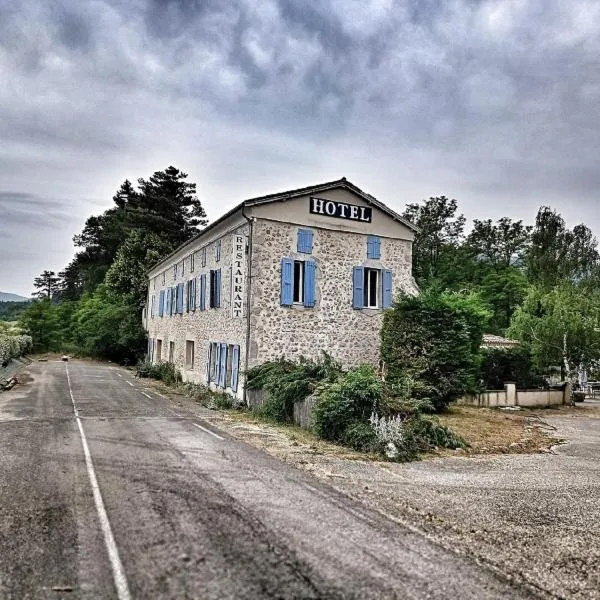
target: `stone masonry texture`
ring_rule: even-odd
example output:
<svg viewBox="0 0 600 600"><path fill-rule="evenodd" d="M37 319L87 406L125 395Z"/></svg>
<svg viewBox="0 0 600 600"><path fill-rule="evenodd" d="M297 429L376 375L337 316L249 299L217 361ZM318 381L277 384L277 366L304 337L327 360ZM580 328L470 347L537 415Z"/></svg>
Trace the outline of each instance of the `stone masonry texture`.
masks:
<svg viewBox="0 0 600 600"><path fill-rule="evenodd" d="M251 366L282 357L296 359L301 356L317 358L322 350L326 351L345 366L353 366L363 363L376 364L379 358L379 335L384 311L373 309L355 310L352 305L352 267L361 266L392 270L394 296L400 292L415 293L416 289L411 273L411 241L381 237L381 260L367 260L367 235L336 230L313 228L314 243L312 255L297 253L297 231L300 226L262 219L254 224L253 280L251 306L251 340L249 360ZM284 307L280 304L281 259L285 257L298 260L313 259L317 265L316 290L316 304L314 308L306 308L302 306Z"/></svg>

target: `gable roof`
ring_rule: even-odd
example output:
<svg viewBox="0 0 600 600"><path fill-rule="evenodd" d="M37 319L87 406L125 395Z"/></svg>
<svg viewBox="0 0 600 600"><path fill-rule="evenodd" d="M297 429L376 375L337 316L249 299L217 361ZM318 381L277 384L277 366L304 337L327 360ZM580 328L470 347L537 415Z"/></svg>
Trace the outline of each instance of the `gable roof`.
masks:
<svg viewBox="0 0 600 600"><path fill-rule="evenodd" d="M197 234L181 245L170 254L149 269L148 273L189 245L235 213L243 208L276 202L283 202L297 197L324 192L334 189L345 189L351 191L371 205L376 207L396 221L404 225L413 231L418 232L417 227L371 195L365 192L353 184L344 177L341 179L307 187L266 195L244 200L207 226Z"/></svg>
<svg viewBox="0 0 600 600"><path fill-rule="evenodd" d="M321 184L268 195L250 199L244 201L239 205L250 206L288 200L298 197L312 194L319 193L333 189L347 189L363 199L369 204L376 207L389 216L414 231L419 230L416 226L381 202L371 195L365 192L353 184L344 177L341 179Z"/></svg>

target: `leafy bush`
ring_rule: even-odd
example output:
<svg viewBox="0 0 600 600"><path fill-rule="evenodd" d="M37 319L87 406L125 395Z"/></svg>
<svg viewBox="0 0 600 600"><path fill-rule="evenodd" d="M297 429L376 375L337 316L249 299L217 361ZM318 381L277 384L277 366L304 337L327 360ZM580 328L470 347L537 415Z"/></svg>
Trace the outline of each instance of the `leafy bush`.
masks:
<svg viewBox="0 0 600 600"><path fill-rule="evenodd" d="M147 360L145 361L140 361L136 367L136 374L139 376L144 376L163 381L166 383L176 383L181 381L181 375L173 363L160 361L156 363Z"/></svg>
<svg viewBox="0 0 600 600"><path fill-rule="evenodd" d="M537 374L530 353L527 348L517 347L515 348L486 348L482 349L481 378L482 389L503 389L505 382L515 382L518 388L524 389L544 386L544 379Z"/></svg>
<svg viewBox="0 0 600 600"><path fill-rule="evenodd" d="M341 367L330 355L323 353L320 360L314 361L302 358L296 363L282 359L266 363L249 370L247 374L247 389L265 389L268 393L268 400L256 411L262 416L281 422L291 422L293 417L293 408L295 402L303 400L309 396L320 382L335 379L341 372Z"/></svg>
<svg viewBox="0 0 600 600"><path fill-rule="evenodd" d="M383 385L372 367L364 365L338 376L336 380L322 385L317 391L317 401L313 410L313 429L322 438L337 442L349 442L349 435L348 430L358 423L368 423L369 415L380 410L383 398Z"/></svg>
<svg viewBox="0 0 600 600"><path fill-rule="evenodd" d="M25 335L0 334L0 366L5 366L10 359L22 356L32 349L32 340L31 336Z"/></svg>
<svg viewBox="0 0 600 600"><path fill-rule="evenodd" d="M388 459L400 462L405 462L416 459L420 453L441 447L450 448L462 448L467 445L464 440L445 426L440 425L437 419L424 417L419 412L407 417L397 415L390 417L379 417L374 412L370 419L380 450Z"/></svg>
<svg viewBox="0 0 600 600"><path fill-rule="evenodd" d="M480 349L484 330L489 314L476 295L451 292L439 293L431 289L417 297L403 296L397 300L392 310L386 311L381 334L381 355L387 366L387 382L393 390L405 385L408 379L411 383L411 397L417 400L429 401L436 411L441 411L451 403L465 394L478 388Z"/></svg>

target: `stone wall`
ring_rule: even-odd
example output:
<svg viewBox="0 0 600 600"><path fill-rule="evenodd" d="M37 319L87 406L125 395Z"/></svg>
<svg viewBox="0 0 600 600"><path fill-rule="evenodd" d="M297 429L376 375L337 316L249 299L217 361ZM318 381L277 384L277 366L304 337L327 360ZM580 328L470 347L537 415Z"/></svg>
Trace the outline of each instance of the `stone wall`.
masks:
<svg viewBox="0 0 600 600"><path fill-rule="evenodd" d="M249 355L250 367L285 355L293 360L299 357L318 357L322 349L347 366L352 366L367 362L375 364L379 358L379 335L384 311L375 309L354 310L352 304L353 285L352 280L353 266L392 269L394 295L401 291L417 293L411 273L411 241L381 237L381 260L367 260L367 235L351 232L313 227L313 251L311 255L296 253L298 226L259 218L254 225L253 280L251 307L251 341ZM285 257L296 259L312 258L317 263L316 288L316 304L314 308L306 308L302 306L284 307L280 305L281 260Z"/></svg>
<svg viewBox="0 0 600 600"><path fill-rule="evenodd" d="M162 357L154 356L155 360L168 360L169 342L175 341L175 350L174 363L181 372L184 380L199 383L206 383L206 371L210 342L216 342L240 345L239 379L237 397L243 398L243 374L245 362L246 316L232 317L231 304L231 294L233 247L234 234L248 235L248 225L243 225L210 242L207 246L199 239L198 243L189 247L184 258L179 257L178 264L184 259L183 275L180 265L177 271L177 277L173 278L172 265L166 265L166 282L162 285L162 273L151 279L148 306L151 306L151 296L155 296L154 318L147 310L147 327L149 339L162 339ZM158 301L160 290L187 281L193 277L197 279L202 274L207 274L207 288L210 269L222 269L221 294L221 308L209 308L207 291L206 310L201 312L198 306L194 312L186 312L162 317L158 317ZM185 360L186 340L194 341L195 347L194 369L186 369ZM215 245L219 240L221 244L220 261L216 260ZM206 266L202 266L201 261L202 249L206 246ZM192 272L189 257L194 252L194 269ZM247 258L244 254L244 265ZM244 289L247 283L245 276Z"/></svg>

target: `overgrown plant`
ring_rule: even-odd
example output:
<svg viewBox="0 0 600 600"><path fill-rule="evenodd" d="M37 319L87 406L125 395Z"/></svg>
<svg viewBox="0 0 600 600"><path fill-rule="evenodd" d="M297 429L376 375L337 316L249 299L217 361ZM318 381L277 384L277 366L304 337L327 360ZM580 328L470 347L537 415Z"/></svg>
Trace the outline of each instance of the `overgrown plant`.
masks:
<svg viewBox="0 0 600 600"><path fill-rule="evenodd" d="M387 381L391 388L400 387L409 379L412 383L411 395L414 399L428 401L436 411L442 411L451 403L467 393L477 390L480 358L480 347L489 314L477 295L429 290L416 297L402 296L395 302L393 309L385 312L381 335L381 355L387 366L388 372Z"/></svg>
<svg viewBox="0 0 600 600"><path fill-rule="evenodd" d="M318 384L324 381L334 381L341 372L341 365L326 353L322 353L321 359L315 361L302 358L297 362L282 359L266 363L251 369L247 372L247 389L264 389L268 395L268 399L257 411L261 416L285 423L292 422L294 403L305 399L314 391Z"/></svg>

